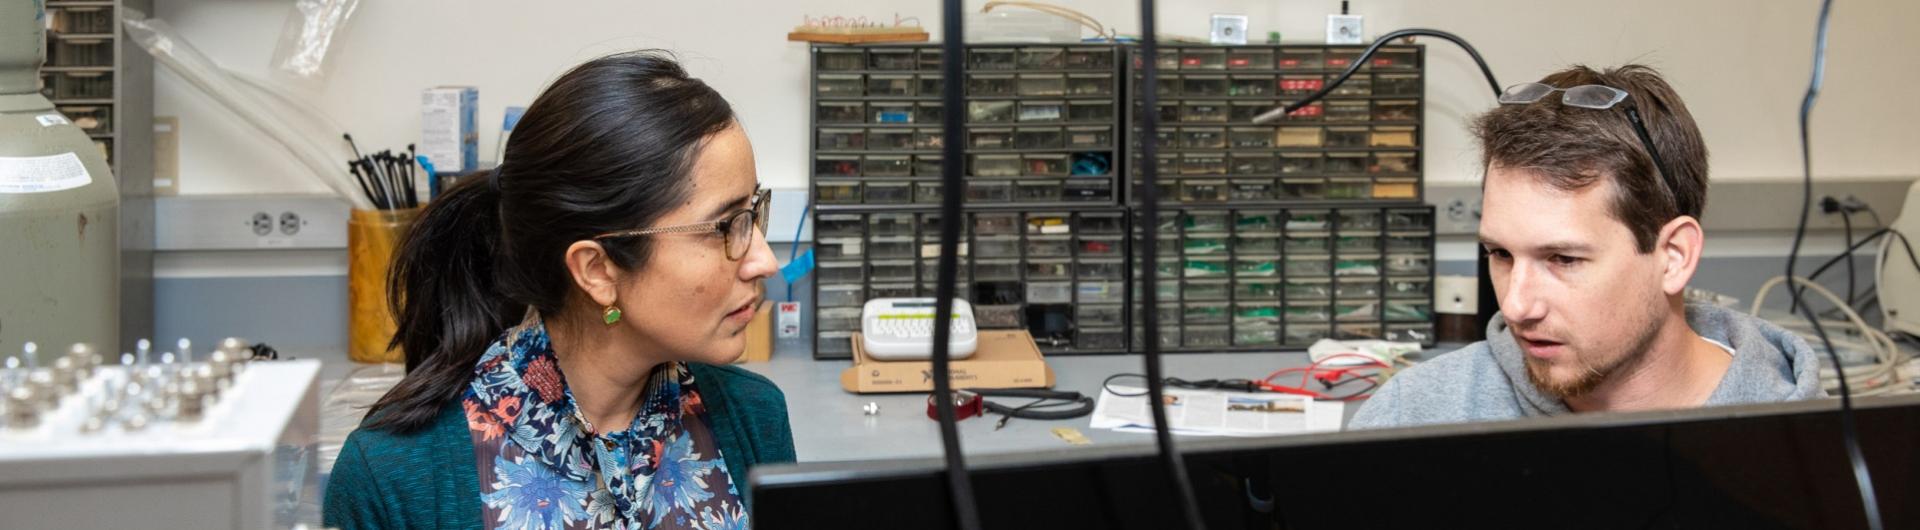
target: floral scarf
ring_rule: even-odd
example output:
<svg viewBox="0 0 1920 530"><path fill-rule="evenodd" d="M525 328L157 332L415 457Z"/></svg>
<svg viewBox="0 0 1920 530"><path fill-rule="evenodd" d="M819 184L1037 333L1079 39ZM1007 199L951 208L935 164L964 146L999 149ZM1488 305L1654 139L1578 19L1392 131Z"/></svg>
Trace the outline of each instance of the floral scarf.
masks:
<svg viewBox="0 0 1920 530"><path fill-rule="evenodd" d="M490 529L532 530L671 529L747 529L746 511L707 423L708 417L691 372L680 362L662 364L647 378L643 406L627 431L595 435L577 408L560 370L543 324L537 322L510 330L481 357L463 403L479 471L484 525Z"/></svg>

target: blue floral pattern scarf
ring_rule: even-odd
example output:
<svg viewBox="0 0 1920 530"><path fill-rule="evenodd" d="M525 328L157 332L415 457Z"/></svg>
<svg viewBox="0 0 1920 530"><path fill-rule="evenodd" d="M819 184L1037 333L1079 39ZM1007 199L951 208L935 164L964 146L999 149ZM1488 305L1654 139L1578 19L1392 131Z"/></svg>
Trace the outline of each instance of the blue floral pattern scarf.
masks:
<svg viewBox="0 0 1920 530"><path fill-rule="evenodd" d="M537 322L510 330L481 357L463 404L477 459L484 523L488 529L535 530L668 529L748 529L745 509L707 423L707 415L691 372L681 363L664 363L648 377L641 410L626 431L596 435L578 410L557 364L545 327Z"/></svg>

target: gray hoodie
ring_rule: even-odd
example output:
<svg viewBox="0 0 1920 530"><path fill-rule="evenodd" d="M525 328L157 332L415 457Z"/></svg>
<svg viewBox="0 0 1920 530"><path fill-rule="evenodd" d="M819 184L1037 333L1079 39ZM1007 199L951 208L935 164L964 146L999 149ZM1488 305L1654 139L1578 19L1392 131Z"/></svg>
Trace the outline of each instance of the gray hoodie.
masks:
<svg viewBox="0 0 1920 530"><path fill-rule="evenodd" d="M1522 353L1502 319L1496 316L1486 330L1489 339L1439 356L1398 373L1365 402L1349 422L1348 429L1394 427L1429 424L1501 420L1569 413L1563 401L1543 395L1528 379ZM1820 365L1815 352L1803 339L1768 322L1746 314L1709 305L1688 304L1685 318L1700 336L1733 347L1734 357L1720 383L1706 401L1706 406L1797 400L1824 397L1818 375Z"/></svg>

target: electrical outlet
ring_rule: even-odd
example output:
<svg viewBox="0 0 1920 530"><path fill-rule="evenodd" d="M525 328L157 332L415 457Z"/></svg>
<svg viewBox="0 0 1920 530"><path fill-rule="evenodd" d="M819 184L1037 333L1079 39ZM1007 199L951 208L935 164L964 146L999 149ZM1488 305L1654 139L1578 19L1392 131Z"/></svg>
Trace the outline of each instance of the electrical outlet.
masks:
<svg viewBox="0 0 1920 530"><path fill-rule="evenodd" d="M324 195L248 195L158 197L155 201L155 249L165 251L190 250L313 249L345 248L349 207L335 197Z"/></svg>
<svg viewBox="0 0 1920 530"><path fill-rule="evenodd" d="M256 212L252 216L249 222L252 232L258 236L267 236L272 233L274 220L272 216L266 212Z"/></svg>
<svg viewBox="0 0 1920 530"><path fill-rule="evenodd" d="M282 213L279 219L279 230L283 235L292 236L297 234L304 223L299 215L291 211L287 211Z"/></svg>

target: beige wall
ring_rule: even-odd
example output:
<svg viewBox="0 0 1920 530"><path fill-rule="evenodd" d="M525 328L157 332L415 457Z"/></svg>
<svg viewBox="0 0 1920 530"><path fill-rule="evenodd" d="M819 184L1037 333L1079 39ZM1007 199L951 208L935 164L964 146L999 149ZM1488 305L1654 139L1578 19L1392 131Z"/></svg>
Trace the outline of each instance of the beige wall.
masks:
<svg viewBox="0 0 1920 530"><path fill-rule="evenodd" d="M525 105L548 79L582 59L627 48L660 47L680 51L691 69L733 100L755 143L762 180L774 187L804 187L807 140L806 45L784 42L784 34L805 15L920 16L938 38L938 3L929 1L828 0L667 2L655 0L363 0L348 33L342 37L334 77L311 100L371 148L402 146L417 138L419 89L443 83L479 86L482 159L490 158L504 105ZM1724 181L1798 178L1796 113L1810 67L1816 0L1617 0L1606 2L1479 0L1368 0L1354 3L1372 35L1412 25L1452 31L1476 44L1505 84L1531 80L1567 64L1613 65L1631 61L1654 65L1667 73L1700 122L1712 154L1713 177ZM1827 83L1813 120L1815 172L1819 178L1920 177L1920 144L1909 128L1920 123L1920 107L1912 97L1920 84L1920 3L1910 0L1839 1L1833 16ZM181 116L182 192L191 194L325 191L265 142L162 67L157 84L157 114ZM1430 40L1426 172L1433 181L1477 180L1476 152L1464 132L1463 121L1493 104L1491 93L1464 52ZM229 68L262 75L291 1L285 0L177 0L160 2L159 16L172 22L195 44ZM1323 40L1325 16L1338 2L1209 1L1162 2L1162 33L1205 37L1209 13L1247 13L1255 36L1278 29L1290 43ZM1126 32L1138 31L1138 7L1130 1L1062 1Z"/></svg>

